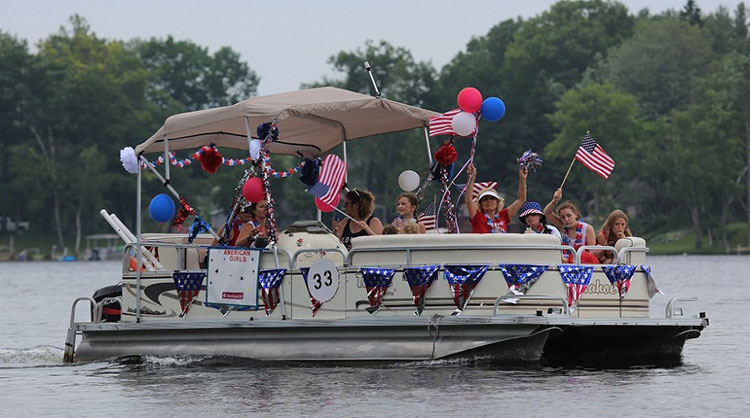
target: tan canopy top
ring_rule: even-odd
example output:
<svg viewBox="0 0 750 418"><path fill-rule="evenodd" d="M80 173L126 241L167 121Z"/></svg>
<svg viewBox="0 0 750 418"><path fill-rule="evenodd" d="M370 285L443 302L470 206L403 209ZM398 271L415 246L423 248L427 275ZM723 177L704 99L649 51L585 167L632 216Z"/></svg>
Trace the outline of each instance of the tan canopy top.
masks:
<svg viewBox="0 0 750 418"><path fill-rule="evenodd" d="M146 141L136 147L136 153L164 152L164 138L168 139L169 150L192 149L213 143L220 147L247 149L248 145L245 121L247 117L252 137L256 137L256 128L260 123L276 121L279 129L279 140L268 145L268 150L273 154L285 154L315 158L345 141L379 134L406 130L427 126L430 117L437 113L386 99L378 98L333 87L324 87L252 98L229 106L173 115L167 118L163 126Z"/></svg>

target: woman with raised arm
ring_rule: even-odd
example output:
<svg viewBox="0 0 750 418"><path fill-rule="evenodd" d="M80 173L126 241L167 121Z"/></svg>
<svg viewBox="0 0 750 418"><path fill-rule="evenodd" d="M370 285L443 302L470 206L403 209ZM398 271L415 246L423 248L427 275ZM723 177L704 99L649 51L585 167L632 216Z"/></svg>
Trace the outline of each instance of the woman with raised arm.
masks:
<svg viewBox="0 0 750 418"><path fill-rule="evenodd" d="M344 221L333 220L333 228L335 233L347 249L351 249L351 239L356 237L370 235L378 235L382 234L383 228L383 224L378 218L373 216L374 208L374 195L368 191L359 189L353 189L346 193L344 204L346 214L356 220L356 223L348 219Z"/></svg>
<svg viewBox="0 0 750 418"><path fill-rule="evenodd" d="M515 216L526 200L526 181L528 173L528 169L524 167L519 167L519 183L517 199L506 208L503 208L504 201L493 188L487 188L480 191L475 203L472 193L476 177L476 168L470 163L467 168L468 179L468 183L466 187L465 200L467 206L472 227L472 233L503 233L507 232L507 226L510 222L511 217Z"/></svg>
<svg viewBox="0 0 750 418"><path fill-rule="evenodd" d="M562 197L562 189L557 189L552 199L546 206L543 214L547 217L548 221L560 229L561 235L561 241L563 245L570 245L576 250L585 245L595 245L595 237L594 230L592 226L580 220L581 216L580 212L574 203L567 201L562 202L557 208L557 213L553 212L555 207ZM584 251L581 257L581 262L585 264L598 264L598 259L588 251ZM567 254L568 262L572 263L574 259L572 254Z"/></svg>

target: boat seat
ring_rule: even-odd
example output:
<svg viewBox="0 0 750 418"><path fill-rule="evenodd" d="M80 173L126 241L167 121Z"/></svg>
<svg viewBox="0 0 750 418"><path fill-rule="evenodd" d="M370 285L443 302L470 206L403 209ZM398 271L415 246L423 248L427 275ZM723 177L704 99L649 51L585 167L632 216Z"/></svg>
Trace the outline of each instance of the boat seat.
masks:
<svg viewBox="0 0 750 418"><path fill-rule="evenodd" d="M625 253L624 257L620 260L620 264L630 264L634 265L645 264L646 260L646 253L648 250L645 239L638 237L632 236L620 239L615 244L615 249L619 252L624 248L628 247L638 249L637 251L629 251Z"/></svg>
<svg viewBox="0 0 750 418"><path fill-rule="evenodd" d="M452 263L463 264L475 262L483 264L490 263L557 264L561 262L560 240L554 236L546 234L470 234L399 234L356 237L352 239L351 261L352 265L376 265L413 264Z"/></svg>

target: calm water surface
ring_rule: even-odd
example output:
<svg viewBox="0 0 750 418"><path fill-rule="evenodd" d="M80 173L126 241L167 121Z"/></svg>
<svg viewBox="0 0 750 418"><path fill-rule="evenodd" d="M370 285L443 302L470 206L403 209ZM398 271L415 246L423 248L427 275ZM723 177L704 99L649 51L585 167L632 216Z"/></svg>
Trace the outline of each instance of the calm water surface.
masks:
<svg viewBox="0 0 750 418"><path fill-rule="evenodd" d="M694 256L648 257L660 287L668 296L655 296L651 315L661 315L669 296L698 296L700 300L688 312L706 311L712 323L699 339L686 342L683 365L671 368L636 368L612 370L573 368L548 368L524 369L473 367L455 363L412 363L373 368L359 367L322 368L268 367L226 359L152 358L139 365L107 362L68 366L62 364L62 354L72 299L91 295L95 289L118 282L119 262L38 263L0 263L0 416L36 416L186 417L193 416L312 416L322 415L355 416L545 416L747 416L750 405L750 367L746 353L750 344L747 310L750 306L750 256ZM83 307L78 316L83 319L88 313Z"/></svg>

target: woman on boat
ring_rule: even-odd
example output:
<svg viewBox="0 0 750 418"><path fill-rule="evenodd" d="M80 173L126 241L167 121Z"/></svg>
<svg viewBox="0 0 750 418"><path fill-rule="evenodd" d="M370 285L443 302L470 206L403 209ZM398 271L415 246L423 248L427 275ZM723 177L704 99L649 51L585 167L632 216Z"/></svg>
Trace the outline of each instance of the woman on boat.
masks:
<svg viewBox="0 0 750 418"><path fill-rule="evenodd" d="M502 233L507 232L507 226L510 222L511 217L515 216L518 211L526 200L526 181L528 173L528 169L524 167L519 167L519 183L518 192L516 200L507 207L503 209L504 201L493 188L487 188L480 191L475 203L472 192L476 177L476 168L470 163L467 169L467 173L469 177L465 195L465 200L469 213L470 220L472 225L472 233Z"/></svg>
<svg viewBox="0 0 750 418"><path fill-rule="evenodd" d="M632 236L632 234L628 227L628 216L621 210L618 209L611 212L602 227L601 231L597 234L596 239L597 245L610 246L614 247L615 244L619 239ZM609 264L613 262L614 256L611 251L602 250L595 252L601 264Z"/></svg>
<svg viewBox="0 0 750 418"><path fill-rule="evenodd" d="M397 205L396 210L398 215L391 224L400 231L404 224L410 222L416 224L418 228L418 233L425 233L426 229L425 225L417 220L415 216L415 211L419 202L417 196L413 193L409 192L405 192L400 194L397 200Z"/></svg>
<svg viewBox="0 0 750 418"><path fill-rule="evenodd" d="M236 242L236 246L250 246L255 241L261 241L257 239L259 238L268 236L266 222L268 203L264 200L251 204L249 210L251 218L242 228Z"/></svg>
<svg viewBox="0 0 750 418"><path fill-rule="evenodd" d="M521 208L519 216L520 222L528 226L527 232L530 231L534 233L550 234L562 240L559 230L554 226L547 224L546 218L542 210L541 205L537 202L525 202Z"/></svg>
<svg viewBox="0 0 750 418"><path fill-rule="evenodd" d="M553 210L562 197L562 189L558 189L554 194L553 198L546 206L544 210L544 214L550 222L561 230L561 241L563 245L570 245L576 250L585 245L595 245L595 236L593 227L590 225L581 221L581 215L575 204L570 201L563 201L557 208L557 214ZM588 251L584 251L581 257L581 263L586 264L598 264L598 258ZM569 264L573 262L573 254L567 254L569 252L565 251Z"/></svg>
<svg viewBox="0 0 750 418"><path fill-rule="evenodd" d="M230 229L228 240L225 245L236 246L236 242L245 223L250 222L252 218L251 209L251 205L247 205L243 207L239 207L235 213ZM224 233L225 226L221 226L217 236L222 237ZM214 239L212 243L213 246L218 245L218 240Z"/></svg>
<svg viewBox="0 0 750 418"><path fill-rule="evenodd" d="M378 218L373 216L374 208L374 195L368 191L359 189L353 189L346 193L344 204L346 214L357 221L355 223L348 219L340 222L334 219L333 224L333 228L336 235L347 248L351 250L351 239L356 237L370 235L378 235L382 234L383 228L383 224Z"/></svg>

